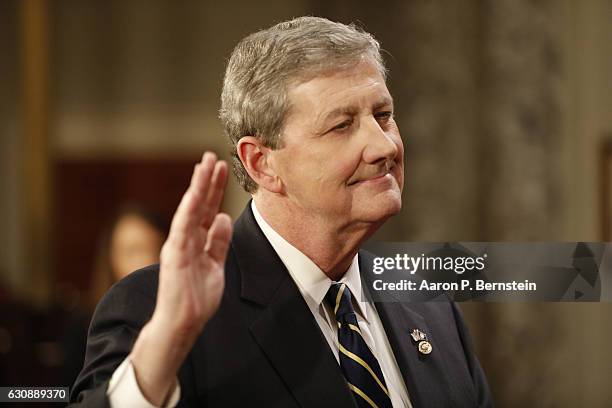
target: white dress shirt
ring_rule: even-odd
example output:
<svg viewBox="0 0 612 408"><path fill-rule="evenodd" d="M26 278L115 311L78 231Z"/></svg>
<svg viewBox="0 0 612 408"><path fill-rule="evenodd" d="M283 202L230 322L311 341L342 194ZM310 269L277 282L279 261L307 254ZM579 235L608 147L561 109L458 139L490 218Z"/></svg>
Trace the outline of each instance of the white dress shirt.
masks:
<svg viewBox="0 0 612 408"><path fill-rule="evenodd" d="M322 301L333 282L313 261L288 242L265 221L252 201L251 206L255 219L263 233L279 256L304 298L338 362L339 354L337 324L334 314ZM389 343L381 321L374 305L366 301L357 301L362 292L358 258L356 254L348 270L339 282L346 284L351 293L359 327L365 341L380 364L392 403L395 408L412 408L405 384ZM156 408L144 398L138 387L132 363L127 357L113 374L107 392L111 407ZM180 386L178 382L164 408L176 406L180 398Z"/></svg>

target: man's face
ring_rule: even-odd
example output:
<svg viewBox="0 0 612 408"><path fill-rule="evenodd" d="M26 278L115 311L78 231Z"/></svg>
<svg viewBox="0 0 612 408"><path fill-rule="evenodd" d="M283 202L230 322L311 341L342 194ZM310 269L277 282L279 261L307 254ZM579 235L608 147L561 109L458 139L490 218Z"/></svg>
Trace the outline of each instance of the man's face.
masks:
<svg viewBox="0 0 612 408"><path fill-rule="evenodd" d="M288 91L291 107L282 136L283 148L271 152L271 160L285 187L285 192L293 204L313 214L317 214L336 224L352 224L356 222L373 223L383 221L400 210L403 184L403 146L399 130L393 118L393 102L384 80L374 64L367 59L352 68L317 77L293 87Z"/></svg>

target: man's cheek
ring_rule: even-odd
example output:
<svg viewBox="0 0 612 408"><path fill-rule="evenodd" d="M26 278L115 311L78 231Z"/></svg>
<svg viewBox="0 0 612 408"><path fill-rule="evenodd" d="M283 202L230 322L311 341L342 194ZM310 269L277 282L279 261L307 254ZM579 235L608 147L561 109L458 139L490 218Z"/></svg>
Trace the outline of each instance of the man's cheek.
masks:
<svg viewBox="0 0 612 408"><path fill-rule="evenodd" d="M343 157L338 155L344 152L340 148L336 153L337 173L343 177L346 181L350 179L358 173L358 170L362 160L360 152L349 152L345 150L348 154Z"/></svg>

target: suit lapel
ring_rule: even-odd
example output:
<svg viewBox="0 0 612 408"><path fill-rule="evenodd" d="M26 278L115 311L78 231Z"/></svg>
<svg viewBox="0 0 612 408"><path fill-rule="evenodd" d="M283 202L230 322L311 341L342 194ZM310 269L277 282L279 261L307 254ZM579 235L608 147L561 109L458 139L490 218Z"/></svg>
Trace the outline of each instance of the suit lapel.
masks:
<svg viewBox="0 0 612 408"><path fill-rule="evenodd" d="M271 302L259 318L251 325L251 333L270 361L274 366L300 405L305 408L326 406L335 407L353 407L353 400L337 362L311 313L291 278L284 280Z"/></svg>
<svg viewBox="0 0 612 408"><path fill-rule="evenodd" d="M312 408L325 406L344 407L354 406L354 401L337 362L326 341L315 319L294 282L278 256L257 225L249 205L236 222L232 244L240 270L241 278L241 297L250 302L254 302L261 306L261 310L250 323L250 330L253 337L301 407Z"/></svg>
<svg viewBox="0 0 612 408"><path fill-rule="evenodd" d="M431 337L431 333L424 318L413 309L412 305L390 297L384 301L374 303L382 323L408 391L413 407L442 407L448 404L447 398L449 386L444 362L441 357L441 353L436 353L436 339ZM435 350L429 355L420 354L410 334L414 329L418 329L427 334L429 339ZM371 255L364 251L360 251L359 256L361 277L367 294L367 288L370 288L371 272Z"/></svg>

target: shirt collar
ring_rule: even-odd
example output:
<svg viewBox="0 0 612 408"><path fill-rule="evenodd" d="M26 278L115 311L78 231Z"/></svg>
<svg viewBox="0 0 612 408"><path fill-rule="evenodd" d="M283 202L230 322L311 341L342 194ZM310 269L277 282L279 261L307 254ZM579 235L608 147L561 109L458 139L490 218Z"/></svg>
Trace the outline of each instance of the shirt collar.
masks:
<svg viewBox="0 0 612 408"><path fill-rule="evenodd" d="M254 200L251 200L251 207L256 221L264 234L296 283L302 295L309 304L320 305L331 285L332 281L313 261L287 241L270 226L264 219L257 209ZM355 300L353 303L357 306L362 317L367 321L367 315L366 308L359 300L361 296L361 283L358 257L357 253L351 263L347 271L339 282L346 284Z"/></svg>

